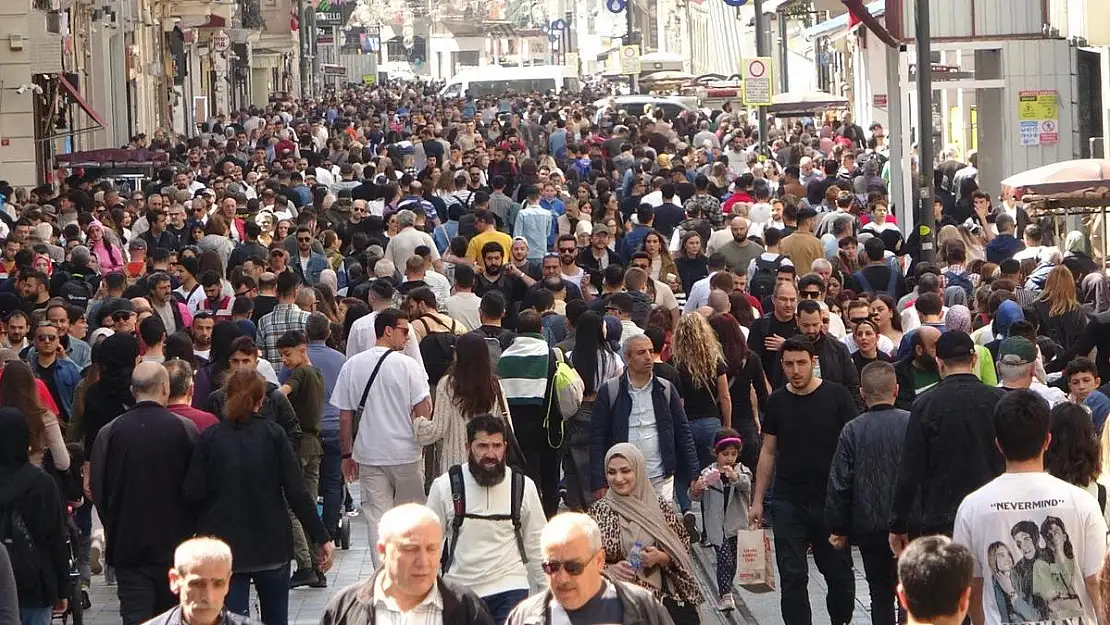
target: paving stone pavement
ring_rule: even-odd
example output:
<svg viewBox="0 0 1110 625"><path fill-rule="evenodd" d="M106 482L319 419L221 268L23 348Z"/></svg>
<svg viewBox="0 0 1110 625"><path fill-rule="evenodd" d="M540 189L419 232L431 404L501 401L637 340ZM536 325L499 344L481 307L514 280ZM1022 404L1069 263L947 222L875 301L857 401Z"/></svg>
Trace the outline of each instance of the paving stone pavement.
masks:
<svg viewBox="0 0 1110 625"><path fill-rule="evenodd" d="M360 517L352 517L352 549L346 550L337 549L334 567L328 575L329 586L325 589L298 588L290 591L289 625L317 625L328 601L339 590L371 576L373 568L365 525ZM700 611L702 625L769 625L781 622L778 593L757 594L738 589L735 594L739 609L728 619L722 619L709 601L702 605ZM119 625L120 621L115 586L107 586L102 574L93 577L90 598L93 605L85 614L85 625ZM813 625L829 625L830 621L825 606L825 586L823 578L810 556L810 603L813 613ZM871 624L869 595L858 552L853 551L856 582L856 607L853 625ZM715 558L713 549L695 546L710 562ZM702 587L706 597L714 596L716 591ZM357 498L357 491L351 494Z"/></svg>

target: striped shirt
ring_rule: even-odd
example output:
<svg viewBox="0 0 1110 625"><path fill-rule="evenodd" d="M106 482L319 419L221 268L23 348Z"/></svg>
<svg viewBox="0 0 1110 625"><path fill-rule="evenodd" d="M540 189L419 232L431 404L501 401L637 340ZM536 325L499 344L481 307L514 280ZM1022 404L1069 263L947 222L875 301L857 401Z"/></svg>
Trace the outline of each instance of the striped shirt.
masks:
<svg viewBox="0 0 1110 625"><path fill-rule="evenodd" d="M286 332L292 330L305 331L309 313L302 310L294 304L283 304L279 303L272 312L262 317L259 322L258 328L259 346L263 353L263 358L272 362L279 362L280 354L276 344L279 338Z"/></svg>
<svg viewBox="0 0 1110 625"><path fill-rule="evenodd" d="M431 590L423 600L409 611L402 611L397 602L385 593L384 584L385 575L378 575L375 582L374 595L375 624L380 625L443 625L443 602L437 583L433 585Z"/></svg>

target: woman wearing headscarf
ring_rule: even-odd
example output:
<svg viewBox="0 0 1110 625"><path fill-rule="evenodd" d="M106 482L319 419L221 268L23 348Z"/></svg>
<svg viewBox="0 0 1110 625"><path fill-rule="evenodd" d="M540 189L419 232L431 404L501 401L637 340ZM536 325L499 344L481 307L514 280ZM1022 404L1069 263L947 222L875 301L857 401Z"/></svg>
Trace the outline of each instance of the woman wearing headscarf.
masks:
<svg viewBox="0 0 1110 625"><path fill-rule="evenodd" d="M670 502L659 497L647 477L646 461L641 451L630 443L617 443L606 453L605 466L608 489L605 495L590 507L589 512L601 529L603 546L606 556L606 570L612 578L637 584L651 591L667 608L676 624L698 623L696 606L704 601L694 576L687 532Z"/></svg>
<svg viewBox="0 0 1110 625"><path fill-rule="evenodd" d="M957 304L950 307L945 317L945 331L959 331L970 334L972 327L972 315L970 309L962 304ZM984 346L976 344L975 349L978 359L978 368L975 372L980 381L990 386L997 386L998 382L993 358L990 351Z"/></svg>
<svg viewBox="0 0 1110 625"><path fill-rule="evenodd" d="M87 245L92 253L96 256L102 275L111 272L121 272L127 262L122 247L114 241L114 234L107 233L102 223L97 220L92 220L89 225L87 231Z"/></svg>
<svg viewBox="0 0 1110 625"><path fill-rule="evenodd" d="M1081 284L1081 307L1089 314L1100 314L1110 310L1110 278L1101 272L1096 271L1083 277Z"/></svg>
<svg viewBox="0 0 1110 625"><path fill-rule="evenodd" d="M50 625L54 605L69 596L69 576L67 540L62 506L55 481L49 475L29 462L30 429L24 415L15 408L0 408L0 509L17 511L33 544L36 562L39 566L37 579L33 584L24 579L16 579L21 625Z"/></svg>
<svg viewBox="0 0 1110 625"><path fill-rule="evenodd" d="M100 354L99 379L89 387L85 395L82 423L86 457L90 457L95 439L101 428L134 405L135 401L131 391L131 381L132 373L140 358L138 340L132 334L118 333L105 339L99 346Z"/></svg>

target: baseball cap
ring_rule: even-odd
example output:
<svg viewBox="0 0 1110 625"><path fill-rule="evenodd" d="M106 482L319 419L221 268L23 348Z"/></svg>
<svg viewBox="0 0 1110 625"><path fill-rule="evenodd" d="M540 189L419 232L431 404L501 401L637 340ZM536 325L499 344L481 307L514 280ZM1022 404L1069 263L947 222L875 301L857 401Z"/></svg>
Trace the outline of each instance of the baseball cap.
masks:
<svg viewBox="0 0 1110 625"><path fill-rule="evenodd" d="M129 243L129 249L134 250L147 250L147 245L146 241L140 238L133 238Z"/></svg>
<svg viewBox="0 0 1110 625"><path fill-rule="evenodd" d="M936 342L936 356L942 360L945 360L971 356L975 353L974 343L971 338L967 333L956 330L952 330L943 333Z"/></svg>
<svg viewBox="0 0 1110 625"><path fill-rule="evenodd" d="M1008 365L1024 365L1033 363L1036 359L1036 349L1032 342L1025 337L1017 336L1011 336L1001 342L998 353L999 355L999 362Z"/></svg>
<svg viewBox="0 0 1110 625"><path fill-rule="evenodd" d="M609 228L603 224L596 224L592 230L591 235L606 234L610 234Z"/></svg>

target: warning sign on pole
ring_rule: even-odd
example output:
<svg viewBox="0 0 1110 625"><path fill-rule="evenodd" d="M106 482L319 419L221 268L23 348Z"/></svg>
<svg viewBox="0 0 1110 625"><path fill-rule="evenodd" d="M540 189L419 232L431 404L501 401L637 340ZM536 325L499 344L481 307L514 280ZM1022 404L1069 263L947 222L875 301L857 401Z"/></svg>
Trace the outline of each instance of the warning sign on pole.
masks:
<svg viewBox="0 0 1110 625"><path fill-rule="evenodd" d="M639 45L622 45L620 53L620 73L623 75L636 75L641 72L640 49Z"/></svg>
<svg viewBox="0 0 1110 625"><path fill-rule="evenodd" d="M773 82L772 61L771 57L754 57L746 59L742 59L741 63L743 70L743 103L750 106L759 105L767 106L772 104L773 92Z"/></svg>

